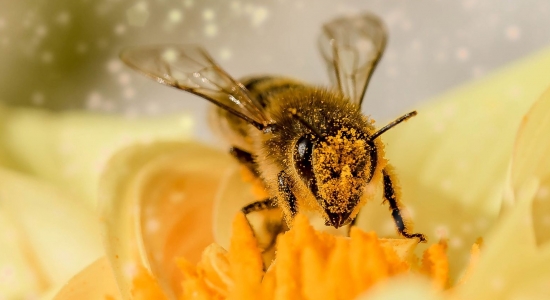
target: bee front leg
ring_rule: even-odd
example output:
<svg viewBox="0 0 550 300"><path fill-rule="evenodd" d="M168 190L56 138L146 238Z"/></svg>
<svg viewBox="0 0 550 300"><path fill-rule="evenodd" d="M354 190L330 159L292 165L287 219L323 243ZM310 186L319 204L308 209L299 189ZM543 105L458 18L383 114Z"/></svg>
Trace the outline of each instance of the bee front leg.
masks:
<svg viewBox="0 0 550 300"><path fill-rule="evenodd" d="M426 238L423 234L417 233L411 234L409 233L401 212L401 204L398 198L399 194L398 190L399 188L396 184L397 181L393 172L390 165L383 169L383 172L384 202L388 202L390 207L391 213L399 233L403 236L407 238L418 238L420 242L426 242Z"/></svg>

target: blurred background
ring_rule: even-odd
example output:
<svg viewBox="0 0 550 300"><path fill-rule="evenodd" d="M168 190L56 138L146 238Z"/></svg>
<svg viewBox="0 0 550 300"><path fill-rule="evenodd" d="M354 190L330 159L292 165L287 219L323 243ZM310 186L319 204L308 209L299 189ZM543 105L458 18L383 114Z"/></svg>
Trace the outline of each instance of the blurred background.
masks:
<svg viewBox="0 0 550 300"><path fill-rule="evenodd" d="M323 23L335 17L369 10L381 16L388 26L390 37L386 53L373 78L363 110L377 119L390 119L431 97L461 83L477 78L498 67L550 44L550 2L544 0L504 1L498 0L424 1L388 0L370 1L290 0L266 1L162 0L140 1L130 0L20 1L0 0L0 101L7 104L40 106L55 110L83 109L110 114L123 114L129 117L160 114L177 111L191 111L199 116L195 134L206 140L212 139L205 121L207 103L201 99L157 84L132 71L119 61L118 54L122 48L130 45L164 43L191 43L203 45L224 68L235 77L258 73L282 74L319 84L328 83L325 68L317 51L316 40Z"/></svg>

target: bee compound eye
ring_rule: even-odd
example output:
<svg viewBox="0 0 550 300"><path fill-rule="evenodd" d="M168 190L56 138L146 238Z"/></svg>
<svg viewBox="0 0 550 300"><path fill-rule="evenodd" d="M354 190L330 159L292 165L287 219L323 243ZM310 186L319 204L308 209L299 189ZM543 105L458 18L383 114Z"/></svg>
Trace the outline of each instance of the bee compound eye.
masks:
<svg viewBox="0 0 550 300"><path fill-rule="evenodd" d="M296 163L307 164L311 164L311 159L313 144L311 140L305 136L302 136L298 141L296 144L295 155L294 154Z"/></svg>
<svg viewBox="0 0 550 300"><path fill-rule="evenodd" d="M314 141L306 136L302 136L297 142L295 146L294 153L294 157L295 167L297 172L302 180L311 191L315 196L318 189L316 183L315 177L313 169L313 155Z"/></svg>

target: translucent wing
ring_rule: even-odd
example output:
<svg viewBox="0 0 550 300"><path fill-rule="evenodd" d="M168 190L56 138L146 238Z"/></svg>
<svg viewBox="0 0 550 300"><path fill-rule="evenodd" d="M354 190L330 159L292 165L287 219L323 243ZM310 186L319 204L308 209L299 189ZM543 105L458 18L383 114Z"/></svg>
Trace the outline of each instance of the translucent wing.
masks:
<svg viewBox="0 0 550 300"><path fill-rule="evenodd" d="M145 46L126 49L121 53L120 57L126 64L163 84L190 92L208 100L250 123L260 129L264 129L272 120L265 114L261 105L249 96L248 92L244 86L232 78L216 64L206 51L200 47L189 45L164 45L162 46Z"/></svg>
<svg viewBox="0 0 550 300"><path fill-rule="evenodd" d="M319 44L322 55L327 65L332 82L344 95L348 96L353 103L360 105L370 78L383 53L387 40L387 36L385 26L379 18L370 14L364 14L358 16L339 18L325 25L321 34Z"/></svg>

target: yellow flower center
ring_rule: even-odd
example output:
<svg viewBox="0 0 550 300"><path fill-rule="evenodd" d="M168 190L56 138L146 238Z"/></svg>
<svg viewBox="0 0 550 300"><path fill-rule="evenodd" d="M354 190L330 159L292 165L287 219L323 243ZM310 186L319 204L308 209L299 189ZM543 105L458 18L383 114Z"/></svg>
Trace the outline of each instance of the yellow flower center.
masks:
<svg viewBox="0 0 550 300"><path fill-rule="evenodd" d="M421 260L413 253L417 242L409 239L380 239L372 232L366 233L357 228L352 228L349 238L336 236L316 230L310 225L308 219L301 214L296 217L292 229L279 236L277 243L277 256L269 268L264 270L261 251L245 216L240 213L233 222L233 233L229 251L214 243L204 250L201 260L196 266L183 258L178 259L178 264L184 276L182 284L183 292L179 299L353 299L376 284L395 276L406 273L422 274L430 278L436 291L449 288L449 265L446 253L447 245L443 242L431 245L424 253ZM133 293L134 299L165 299L158 284L144 269L135 279ZM472 252L475 262L479 247L475 244Z"/></svg>

